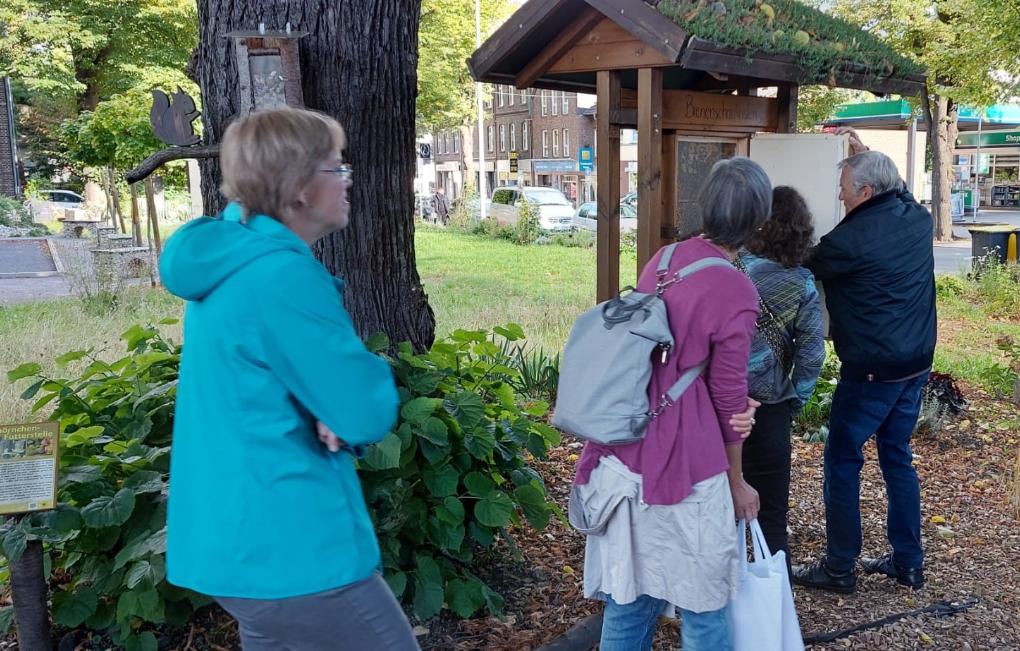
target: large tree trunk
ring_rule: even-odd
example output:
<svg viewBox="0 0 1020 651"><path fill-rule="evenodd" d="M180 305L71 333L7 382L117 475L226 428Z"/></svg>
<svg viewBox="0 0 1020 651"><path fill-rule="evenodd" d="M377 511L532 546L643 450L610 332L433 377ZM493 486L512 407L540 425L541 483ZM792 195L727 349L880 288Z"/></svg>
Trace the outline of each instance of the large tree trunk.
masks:
<svg viewBox="0 0 1020 651"><path fill-rule="evenodd" d="M203 106L204 140L215 144L238 109L239 99L233 44L224 35L234 29L256 29L260 20L269 29L283 29L288 21L294 29L312 32L300 41L304 99L306 106L336 117L345 128L349 140L344 156L356 169L351 195L351 224L345 231L325 238L314 248L329 271L346 279L345 303L361 336L385 331L394 342L408 340L419 350L431 345L436 323L416 269L413 224L413 181L415 173L415 109L417 50L420 0L292 0L284 5L270 0L199 0L200 43L197 63ZM205 214L216 214L224 204L218 192L221 178L217 160L203 160L201 164Z"/></svg>
<svg viewBox="0 0 1020 651"><path fill-rule="evenodd" d="M959 131L958 124L958 104L945 96L936 94L931 98L922 95L923 114L928 128L930 146L932 150L932 212L935 219L935 239L939 241L952 241L953 235L951 201L953 172L952 157Z"/></svg>
<svg viewBox="0 0 1020 651"><path fill-rule="evenodd" d="M52 646L47 594L47 583L44 574L43 551L42 543L37 540L30 540L21 556L17 561L10 563L11 583L19 648L23 651L52 651Z"/></svg>

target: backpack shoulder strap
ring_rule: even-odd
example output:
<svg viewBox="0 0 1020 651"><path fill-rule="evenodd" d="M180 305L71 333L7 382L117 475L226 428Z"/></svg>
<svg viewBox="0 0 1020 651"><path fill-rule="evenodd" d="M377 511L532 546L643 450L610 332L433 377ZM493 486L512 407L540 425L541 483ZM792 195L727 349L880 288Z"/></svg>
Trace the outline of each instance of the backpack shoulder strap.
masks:
<svg viewBox="0 0 1020 651"><path fill-rule="evenodd" d="M734 269L732 263L722 258L712 256L700 259L682 268L670 277L668 273L669 262L676 247L675 243L668 246L661 257L657 270L657 278L656 291L660 298L667 288L679 282L704 269L712 267L727 267Z"/></svg>

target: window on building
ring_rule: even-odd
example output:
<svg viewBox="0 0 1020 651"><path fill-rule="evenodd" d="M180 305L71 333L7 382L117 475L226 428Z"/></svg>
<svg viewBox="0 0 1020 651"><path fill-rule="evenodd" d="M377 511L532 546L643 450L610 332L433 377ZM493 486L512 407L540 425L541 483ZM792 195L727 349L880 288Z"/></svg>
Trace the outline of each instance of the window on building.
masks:
<svg viewBox="0 0 1020 651"><path fill-rule="evenodd" d="M505 88L503 85L499 85L497 90L498 96L498 107L504 107L505 103Z"/></svg>
<svg viewBox="0 0 1020 651"><path fill-rule="evenodd" d="M527 96L526 91L522 89L522 90L519 91L519 101L520 105L525 106L527 103Z"/></svg>
<svg viewBox="0 0 1020 651"><path fill-rule="evenodd" d="M554 116L558 115L558 91L552 91L551 114Z"/></svg>
<svg viewBox="0 0 1020 651"><path fill-rule="evenodd" d="M563 129L562 138L562 145L563 157L569 157L573 155L570 148L569 131L568 129Z"/></svg>
<svg viewBox="0 0 1020 651"><path fill-rule="evenodd" d="M493 101L490 93L486 92L483 87L484 108L488 110L492 108L493 104Z"/></svg>
<svg viewBox="0 0 1020 651"><path fill-rule="evenodd" d="M565 115L569 114L570 109L569 96L565 91L562 95L562 113Z"/></svg>
<svg viewBox="0 0 1020 651"><path fill-rule="evenodd" d="M500 152L506 152L506 138L505 125L501 124L499 126L499 144Z"/></svg>
<svg viewBox="0 0 1020 651"><path fill-rule="evenodd" d="M554 158L559 157L559 130L552 130L552 154Z"/></svg>
<svg viewBox="0 0 1020 651"><path fill-rule="evenodd" d="M530 146L529 127L528 121L524 121L522 124L522 148L524 151L528 151Z"/></svg>
<svg viewBox="0 0 1020 651"><path fill-rule="evenodd" d="M491 125L487 127L487 147L488 151L492 152L494 145L493 132L493 128Z"/></svg>
<svg viewBox="0 0 1020 651"><path fill-rule="evenodd" d="M512 122L509 127L510 137L510 151L517 151L517 137L516 124Z"/></svg>
<svg viewBox="0 0 1020 651"><path fill-rule="evenodd" d="M549 158L548 137L548 130L543 130L541 135L542 145L542 158Z"/></svg>
<svg viewBox="0 0 1020 651"><path fill-rule="evenodd" d="M459 153L460 151L460 135L455 133L453 142L454 146L454 153Z"/></svg>
<svg viewBox="0 0 1020 651"><path fill-rule="evenodd" d="M541 116L546 116L548 108L548 99L547 95L548 91L544 90L540 91L541 111Z"/></svg>
<svg viewBox="0 0 1020 651"><path fill-rule="evenodd" d="M437 134L435 138L434 151L438 154L444 154L443 147L443 138L441 134Z"/></svg>

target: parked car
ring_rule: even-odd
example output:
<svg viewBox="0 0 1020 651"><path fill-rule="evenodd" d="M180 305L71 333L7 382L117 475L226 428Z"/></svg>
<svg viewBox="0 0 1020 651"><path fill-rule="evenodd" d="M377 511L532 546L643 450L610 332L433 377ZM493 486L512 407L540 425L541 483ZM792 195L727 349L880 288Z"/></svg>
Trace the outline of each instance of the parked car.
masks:
<svg viewBox="0 0 1020 651"><path fill-rule="evenodd" d="M587 202L580 206L574 216L574 227L581 230L597 231L597 202ZM620 229L622 233L635 232L637 229L637 211L635 207L621 201L620 206Z"/></svg>
<svg viewBox="0 0 1020 651"><path fill-rule="evenodd" d="M636 209L638 202L638 192L630 192L621 197L621 203L630 205Z"/></svg>
<svg viewBox="0 0 1020 651"><path fill-rule="evenodd" d="M518 222L521 202L526 202L538 210L539 226L545 232L564 232L573 230L573 207L571 203L561 191L552 187L536 186L508 186L497 188L494 192L489 208L488 215L502 225L514 225Z"/></svg>
<svg viewBox="0 0 1020 651"><path fill-rule="evenodd" d="M35 222L49 221L57 217L63 217L63 213L55 215L55 211L61 211L65 209L81 209L85 207L85 198L73 191L52 189L39 192L39 198L30 200L25 203Z"/></svg>

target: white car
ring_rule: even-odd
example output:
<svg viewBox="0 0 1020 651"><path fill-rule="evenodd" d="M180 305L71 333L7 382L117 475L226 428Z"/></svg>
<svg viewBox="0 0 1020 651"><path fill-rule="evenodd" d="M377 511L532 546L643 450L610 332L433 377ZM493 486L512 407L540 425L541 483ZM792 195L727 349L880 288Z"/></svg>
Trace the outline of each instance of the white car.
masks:
<svg viewBox="0 0 1020 651"><path fill-rule="evenodd" d="M44 190L39 193L40 198L28 201L26 206L36 222L47 221L54 219L54 211L61 211L65 209L80 209L85 207L85 198L76 193L68 190ZM58 216L63 217L62 212Z"/></svg>
<svg viewBox="0 0 1020 651"><path fill-rule="evenodd" d="M519 209L522 202L526 202L537 209L539 214L539 225L542 230L548 232L564 232L573 230L573 207L571 203L560 190L551 187L535 186L522 187L513 186L496 188L489 206L488 216L497 220L498 224L514 226L519 218Z"/></svg>
<svg viewBox="0 0 1020 651"><path fill-rule="evenodd" d="M576 228L580 230L597 231L597 206L596 202L588 202L581 205L578 209L574 217L574 224ZM628 233L637 231L637 212L635 207L628 203L620 203L620 229L622 233Z"/></svg>

